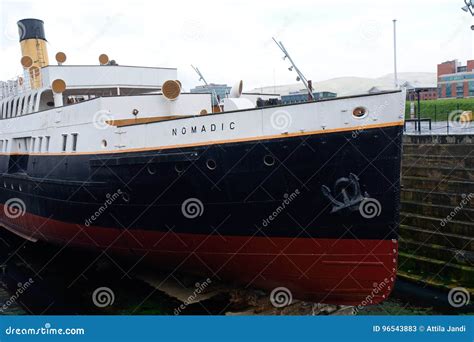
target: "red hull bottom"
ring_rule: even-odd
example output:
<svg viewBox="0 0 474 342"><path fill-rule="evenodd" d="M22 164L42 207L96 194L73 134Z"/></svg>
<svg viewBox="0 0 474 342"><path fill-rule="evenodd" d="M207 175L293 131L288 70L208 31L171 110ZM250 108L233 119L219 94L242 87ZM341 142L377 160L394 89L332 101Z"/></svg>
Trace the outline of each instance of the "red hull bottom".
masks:
<svg viewBox="0 0 474 342"><path fill-rule="evenodd" d="M319 239L302 237L294 238L280 238L185 234L177 234L172 231L164 232L141 230L129 230L78 225L56 221L27 213L16 219L7 221L5 217L0 218L2 225L19 234L36 239L58 244L88 248L93 248L123 255L141 256L161 269L169 270L173 273L192 273L206 278L221 279L238 283L246 287L254 287L272 290L278 287L286 287L295 298L318 302L345 305L358 305L375 304L387 298L393 288L396 272L396 264L398 245L396 240Z"/></svg>

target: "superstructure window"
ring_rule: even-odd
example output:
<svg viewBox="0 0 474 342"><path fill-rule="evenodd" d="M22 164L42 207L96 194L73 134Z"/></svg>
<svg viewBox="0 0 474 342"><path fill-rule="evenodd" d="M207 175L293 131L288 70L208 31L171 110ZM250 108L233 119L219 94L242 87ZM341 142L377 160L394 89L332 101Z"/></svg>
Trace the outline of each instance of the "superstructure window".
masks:
<svg viewBox="0 0 474 342"><path fill-rule="evenodd" d="M38 93L34 94L32 105L32 110L34 111L38 111L39 109L37 103L38 98L38 94L36 94Z"/></svg>
<svg viewBox="0 0 474 342"><path fill-rule="evenodd" d="M13 115L14 117L18 116L19 110L19 99L16 99L14 103L14 108Z"/></svg>
<svg viewBox="0 0 474 342"><path fill-rule="evenodd" d="M14 102L12 99L10 102L9 100L8 111L8 116L9 118L12 117L13 106L13 102Z"/></svg>
<svg viewBox="0 0 474 342"><path fill-rule="evenodd" d="M25 96L22 98L21 115L22 115L26 113L27 112L28 100L27 96Z"/></svg>
<svg viewBox="0 0 474 342"><path fill-rule="evenodd" d="M35 152L35 147L36 139L34 136L31 140L31 145L30 150L33 152Z"/></svg>
<svg viewBox="0 0 474 342"><path fill-rule="evenodd" d="M45 151L48 152L49 152L50 140L50 136L46 136L45 139Z"/></svg>
<svg viewBox="0 0 474 342"><path fill-rule="evenodd" d="M28 113L32 110L30 110L32 98L32 97L31 93L27 98L25 107L26 107L25 113Z"/></svg>
<svg viewBox="0 0 474 342"><path fill-rule="evenodd" d="M72 151L75 152L77 151L77 147L78 133L72 133Z"/></svg>
<svg viewBox="0 0 474 342"><path fill-rule="evenodd" d="M19 116L23 114L23 109L25 101L25 97L23 96L19 98L17 113L17 116Z"/></svg>
<svg viewBox="0 0 474 342"><path fill-rule="evenodd" d="M38 152L42 152L42 149L43 137L38 137Z"/></svg>
<svg viewBox="0 0 474 342"><path fill-rule="evenodd" d="M67 148L67 134L63 134L62 137L62 152L65 152Z"/></svg>

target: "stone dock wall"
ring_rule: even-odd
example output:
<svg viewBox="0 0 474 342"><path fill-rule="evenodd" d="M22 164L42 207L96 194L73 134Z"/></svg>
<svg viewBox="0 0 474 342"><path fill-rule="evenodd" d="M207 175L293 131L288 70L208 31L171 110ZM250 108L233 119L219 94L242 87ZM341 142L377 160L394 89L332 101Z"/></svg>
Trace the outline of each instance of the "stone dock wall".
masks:
<svg viewBox="0 0 474 342"><path fill-rule="evenodd" d="M440 136L405 136L403 147L400 240L399 269L398 277L426 285L448 290L454 287L463 287L474 294L474 135Z"/></svg>

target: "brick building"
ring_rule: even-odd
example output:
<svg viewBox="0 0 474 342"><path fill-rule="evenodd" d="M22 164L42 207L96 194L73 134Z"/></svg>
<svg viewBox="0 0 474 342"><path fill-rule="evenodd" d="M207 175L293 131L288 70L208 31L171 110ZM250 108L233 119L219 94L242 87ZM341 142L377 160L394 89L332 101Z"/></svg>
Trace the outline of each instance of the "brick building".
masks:
<svg viewBox="0 0 474 342"><path fill-rule="evenodd" d="M405 82L402 87L406 88L406 100L413 101L418 100L418 95L420 98L420 100L433 100L437 99L438 95L438 89L436 84L424 84Z"/></svg>
<svg viewBox="0 0 474 342"><path fill-rule="evenodd" d="M462 65L456 60L455 60L442 63L437 65L438 98L461 98L474 97L474 60L468 60L466 65Z"/></svg>

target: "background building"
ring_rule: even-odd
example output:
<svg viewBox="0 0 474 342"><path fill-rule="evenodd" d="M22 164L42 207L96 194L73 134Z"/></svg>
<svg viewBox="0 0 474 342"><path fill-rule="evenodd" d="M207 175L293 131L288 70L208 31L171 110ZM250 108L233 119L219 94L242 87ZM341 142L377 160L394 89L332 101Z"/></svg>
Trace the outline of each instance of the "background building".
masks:
<svg viewBox="0 0 474 342"><path fill-rule="evenodd" d="M212 98L212 105L214 106L218 105L219 101L220 101L227 97L230 92L231 88L231 87L226 84L217 84L211 83L207 85L200 85L195 87L190 90L191 93L210 93L214 95Z"/></svg>
<svg viewBox="0 0 474 342"><path fill-rule="evenodd" d="M308 101L308 93L306 89L295 92L291 92L287 95L283 95L281 96L281 100L283 104L295 103L304 102ZM325 91L321 91L323 92L313 92L314 100L318 100L337 97L337 93Z"/></svg>
<svg viewBox="0 0 474 342"><path fill-rule="evenodd" d="M474 60L468 60L465 66L461 65L457 60L452 60L437 65L438 89L438 98L459 98L474 97Z"/></svg>
<svg viewBox="0 0 474 342"><path fill-rule="evenodd" d="M213 94L212 99L212 106L218 106L219 102L228 97L232 88L226 84L217 84L211 83L207 85L200 85L190 89L190 93L208 93ZM263 93L243 92L241 96L242 98L246 98L255 103L257 102L257 99L269 100L270 99L280 99L280 95L272 93Z"/></svg>
<svg viewBox="0 0 474 342"><path fill-rule="evenodd" d="M402 84L402 87L406 88L406 100L413 101L418 100L418 93L421 100L433 100L437 99L438 95L438 89L436 84L423 84L406 82Z"/></svg>

